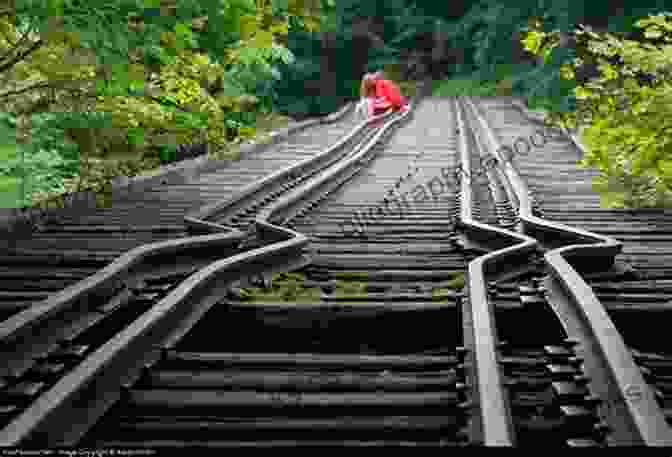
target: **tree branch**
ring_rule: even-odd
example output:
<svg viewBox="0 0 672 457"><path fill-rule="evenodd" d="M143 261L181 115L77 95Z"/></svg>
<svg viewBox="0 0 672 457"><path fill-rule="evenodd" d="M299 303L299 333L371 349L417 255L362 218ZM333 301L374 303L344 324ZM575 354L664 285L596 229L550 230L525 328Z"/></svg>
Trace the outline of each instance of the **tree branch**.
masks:
<svg viewBox="0 0 672 457"><path fill-rule="evenodd" d="M39 40L34 43L25 51L19 54L13 58L8 61L7 63L0 65L0 73L1 73L13 67L14 65L45 44L45 42L41 39L37 39Z"/></svg>
<svg viewBox="0 0 672 457"><path fill-rule="evenodd" d="M72 80L50 81L42 81L33 85L12 91L3 93L0 93L0 100L4 99L34 90L51 88L53 89L71 92L80 91L87 89L84 87L79 87L76 85L96 82L95 78L90 80ZM67 85L75 83L76 87L67 87ZM91 97L95 97L97 95L90 95ZM88 94L82 93L84 95L90 96Z"/></svg>
<svg viewBox="0 0 672 457"><path fill-rule="evenodd" d="M0 9L0 16L5 15L11 15L15 13L15 9L11 7L7 7L9 8Z"/></svg>
<svg viewBox="0 0 672 457"><path fill-rule="evenodd" d="M8 92L0 93L0 99L4 99L12 96L19 95L26 92L37 89L45 88L50 87L51 83L47 82L40 82L40 83L30 86L17 90Z"/></svg>

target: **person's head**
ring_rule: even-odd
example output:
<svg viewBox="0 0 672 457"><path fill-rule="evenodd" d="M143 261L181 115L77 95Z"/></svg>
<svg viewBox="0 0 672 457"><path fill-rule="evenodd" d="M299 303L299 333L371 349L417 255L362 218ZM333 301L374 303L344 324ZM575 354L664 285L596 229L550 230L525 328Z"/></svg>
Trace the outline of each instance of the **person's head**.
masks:
<svg viewBox="0 0 672 457"><path fill-rule="evenodd" d="M384 79L385 77L383 70L379 70L372 74L372 77L375 79Z"/></svg>
<svg viewBox="0 0 672 457"><path fill-rule="evenodd" d="M360 93L361 97L369 97L375 95L375 83L376 79L374 74L368 73L363 77L360 89Z"/></svg>

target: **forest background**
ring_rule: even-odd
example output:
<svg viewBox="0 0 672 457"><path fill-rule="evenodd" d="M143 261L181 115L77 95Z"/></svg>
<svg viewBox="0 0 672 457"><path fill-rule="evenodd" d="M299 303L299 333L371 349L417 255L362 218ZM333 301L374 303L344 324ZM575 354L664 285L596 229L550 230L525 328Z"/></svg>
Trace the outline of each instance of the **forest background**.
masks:
<svg viewBox="0 0 672 457"><path fill-rule="evenodd" d="M670 0L594 0L586 3L567 0L484 0L468 2L437 2L433 0L0 0L0 206L23 207L63 202L66 196L78 190L93 190L103 202L109 198L114 177L150 174L160 165L205 153L216 159L237 160L239 143L265 134L292 120L327 114L356 97L363 72L382 69L411 96L419 81L432 80L434 95L498 95L523 97L529 106L549 112L554 122L570 126L579 117L591 121L581 134L589 150L581 164L600 170L595 186L606 206L669 206L672 186L672 155L670 151L672 96L672 24Z"/></svg>

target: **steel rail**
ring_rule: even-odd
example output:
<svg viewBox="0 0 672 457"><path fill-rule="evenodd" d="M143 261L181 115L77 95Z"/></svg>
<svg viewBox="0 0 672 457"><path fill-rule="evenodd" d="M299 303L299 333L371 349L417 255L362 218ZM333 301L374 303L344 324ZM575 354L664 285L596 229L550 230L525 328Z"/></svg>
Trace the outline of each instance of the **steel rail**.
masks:
<svg viewBox="0 0 672 457"><path fill-rule="evenodd" d="M273 206L261 212L257 218L257 222L269 221L279 223L285 223L295 216L297 203L317 193L323 192L323 188L339 177L343 180L343 174L348 179L359 170L357 166L366 163L374 158L370 152L374 151L374 147L388 131L390 127L410 115L410 110L399 115L379 129L362 143L357 146L354 152L350 153L347 157L317 176L312 178L301 187L290 193L282 200Z"/></svg>
<svg viewBox="0 0 672 457"><path fill-rule="evenodd" d="M345 150L349 146L358 142L367 132L367 128L383 119L389 118L394 113L387 113L371 119L365 120L359 124L349 133L335 144L313 156L300 161L290 166L272 173L257 181L250 183L229 199L207 205L190 214L185 217L185 222L191 231L209 231L214 228L210 224L203 224L202 221L212 219L225 212L231 212L240 207L244 207L267 188L285 179L301 175L313 169L319 169L329 166L339 159L338 152Z"/></svg>
<svg viewBox="0 0 672 457"><path fill-rule="evenodd" d="M512 420L507 396L503 388L503 384L497 358L497 340L493 306L488 300L487 283L486 278L507 267L516 265L536 252L540 245L533 238L507 230L480 223L473 218L472 208L474 204L471 173L462 173L460 183L460 213L458 225L468 238L487 248L496 250L478 258L469 263L466 283L467 291L464 304L465 328L465 343L470 352L466 355L472 366L467 370L470 376L474 408L481 414L475 414L470 429L471 438L473 443L489 446L513 446L515 442ZM460 134L459 141L461 165L464 170L471 170L471 156L466 135L466 124L458 97L454 106Z"/></svg>
<svg viewBox="0 0 672 457"><path fill-rule="evenodd" d="M244 240L245 234L236 228L225 228L220 226L208 232L218 232L218 235L212 235L189 237L139 246L122 255L107 266L94 274L60 291L40 302L0 323L0 348L21 339L32 338L31 332L34 327L45 320L74 307L79 303L86 301L95 293L99 295L102 290L113 291L125 280L131 269L149 261L154 257L169 254L187 254L191 250L201 249L210 245L214 248L232 246ZM319 123L331 123L343 117L349 111L353 109L352 103L335 113L322 119ZM316 123L309 121L305 121L300 125L305 128ZM184 222L189 226L192 221L187 215Z"/></svg>
<svg viewBox="0 0 672 457"><path fill-rule="evenodd" d="M121 195L126 195L144 190L150 187L160 185L171 185L183 183L202 173L207 173L228 167L232 161L226 160L214 160L206 156L189 159L159 167L158 172L147 176L136 176L131 178L123 176L112 179L112 192ZM272 132L265 138L260 141L252 141L244 143L239 147L239 153L242 157L253 152L261 152L296 133L314 125L332 122L342 117L355 108L352 102L346 104L339 110L324 117L320 117L292 123L282 129ZM0 233L5 233L9 236L23 224L48 216L53 209L32 208L23 213L16 209L10 209L0 208ZM67 201L74 205L81 201L89 201L96 196L88 191L78 191L67 197Z"/></svg>
<svg viewBox="0 0 672 457"><path fill-rule="evenodd" d="M616 256L621 250L622 244L613 238L542 219L532 214L530 194L524 180L509 161L504 161L498 152L501 145L473 102L466 100L486 137L492 153L501 165L519 200L519 214L522 232L541 237L561 235L570 245L555 249L545 253L544 260L549 269L552 278L557 281L566 297L567 303L580 318L587 329L583 334L591 336L597 349L591 352L602 360L589 364L595 369L600 366L607 368L608 380L617 392L608 391L611 396L618 396L612 403L618 404L631 422L629 429L616 428L610 437L612 444L623 445L643 444L649 446L672 446L672 432L656 402L654 394L647 384L618 331L601 303L591 288L579 274L580 264L594 264L600 259L600 267L605 269L613 265ZM599 391L604 387L596 386L594 378L590 386ZM563 325L568 326L560 315Z"/></svg>
<svg viewBox="0 0 672 457"><path fill-rule="evenodd" d="M255 222L259 233L272 240L271 244L215 262L191 275L173 291L87 358L42 395L0 432L0 446L15 446L28 442L40 445L73 445L118 397L119 386L132 380L147 362L156 356L156 349L164 342L172 340L177 320L189 314L197 302L200 316L217 302L232 283L242 276L263 271L273 264L290 268L304 265L307 261L301 250L310 242L305 235L287 228L275 226L263 218L257 218ZM224 231L226 235L214 235L206 238L211 239L223 236L242 237L242 231L206 221L233 201L227 200L223 205L210 205L196 215L202 219L190 216L184 218L195 230ZM389 119L379 130L383 131L405 117L408 113L398 116L391 113L372 118L364 124L376 123L383 119ZM291 166L274 176L286 176L308 163L303 161L297 165ZM279 210L289 205L281 200L273 207ZM241 197L257 191L257 187L249 187ZM318 161L326 155L321 153L312 159ZM303 187L304 192L308 192L311 187ZM103 393L116 393L109 396ZM273 211L267 217L273 217Z"/></svg>

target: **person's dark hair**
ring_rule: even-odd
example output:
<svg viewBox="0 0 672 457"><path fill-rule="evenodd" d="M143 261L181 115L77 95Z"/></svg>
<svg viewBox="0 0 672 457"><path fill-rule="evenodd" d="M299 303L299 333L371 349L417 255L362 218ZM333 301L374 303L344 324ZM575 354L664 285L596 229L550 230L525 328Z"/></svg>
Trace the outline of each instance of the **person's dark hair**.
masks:
<svg viewBox="0 0 672 457"><path fill-rule="evenodd" d="M375 77L373 73L367 73L363 76L360 88L360 97L367 97L371 95L375 88Z"/></svg>

